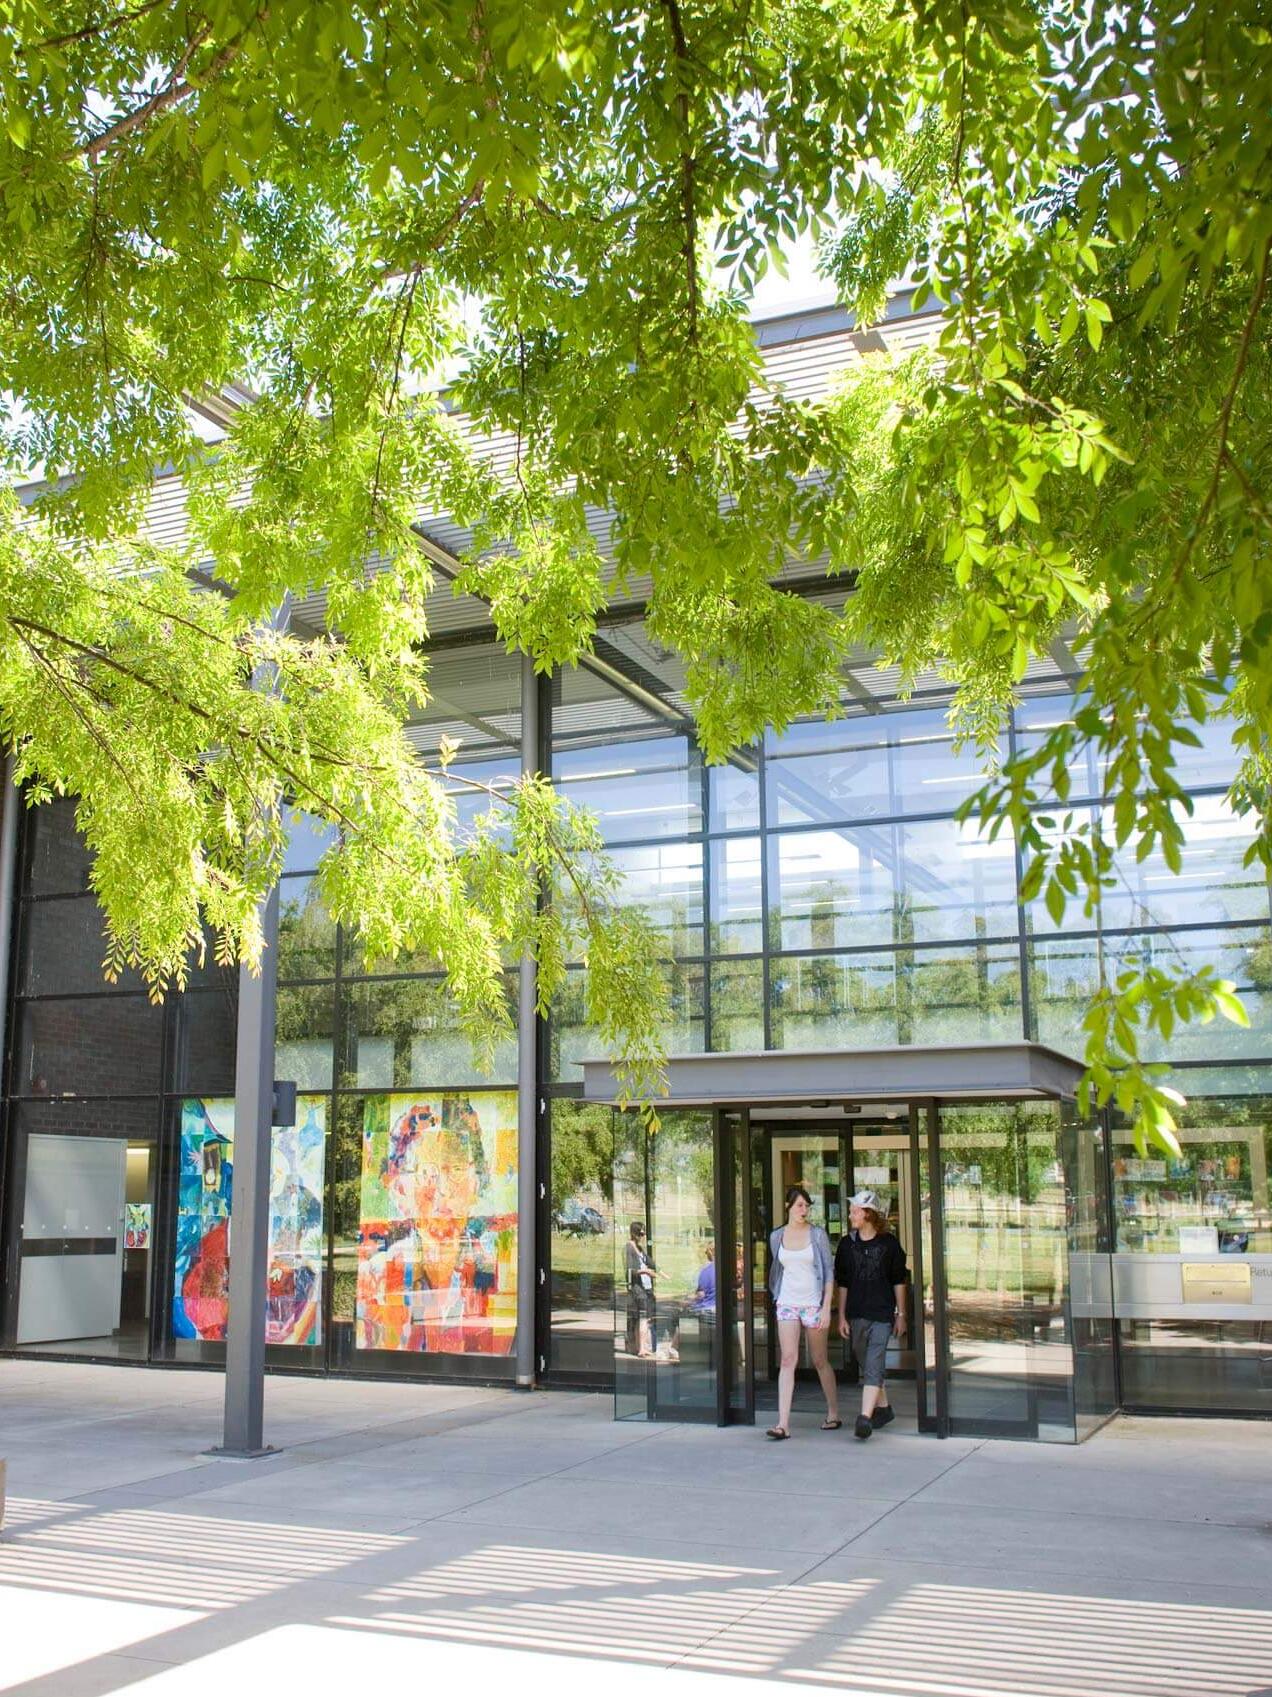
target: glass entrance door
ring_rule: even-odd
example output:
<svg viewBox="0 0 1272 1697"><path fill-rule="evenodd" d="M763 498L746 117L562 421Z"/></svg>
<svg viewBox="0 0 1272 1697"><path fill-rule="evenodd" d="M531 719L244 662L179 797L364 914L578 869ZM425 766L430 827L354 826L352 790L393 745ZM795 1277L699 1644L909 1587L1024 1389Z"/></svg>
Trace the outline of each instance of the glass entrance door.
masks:
<svg viewBox="0 0 1272 1697"><path fill-rule="evenodd" d="M802 1184L813 1197L812 1222L825 1228L834 1247L848 1229L849 1196L865 1188L876 1192L892 1229L906 1250L912 1275L910 1312L906 1337L894 1340L888 1354L889 1374L915 1383L916 1410L920 1426L928 1426L928 1355L920 1345L923 1338L930 1255L924 1256L921 1150L925 1140L921 1126L907 1106L885 1107L820 1123L767 1120L752 1113L751 1250L749 1261L753 1322L751 1333L753 1371L760 1407L775 1408L779 1357L773 1308L767 1292L770 1232L783 1222L785 1192L791 1184ZM850 1352L833 1323L828 1355L842 1384L854 1383L858 1374ZM819 1396L811 1366L803 1362L797 1376L796 1407L804 1395ZM901 1398L908 1414L909 1392Z"/></svg>

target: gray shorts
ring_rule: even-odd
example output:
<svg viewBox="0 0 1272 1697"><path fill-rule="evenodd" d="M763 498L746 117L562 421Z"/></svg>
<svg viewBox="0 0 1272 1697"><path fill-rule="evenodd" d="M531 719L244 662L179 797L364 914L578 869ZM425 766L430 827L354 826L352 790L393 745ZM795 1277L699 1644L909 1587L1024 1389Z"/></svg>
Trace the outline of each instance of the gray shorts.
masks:
<svg viewBox="0 0 1272 1697"><path fill-rule="evenodd" d="M853 1355L860 1367L862 1384L881 1388L885 1380L886 1354L892 1334L892 1321L853 1317L851 1321L851 1343Z"/></svg>

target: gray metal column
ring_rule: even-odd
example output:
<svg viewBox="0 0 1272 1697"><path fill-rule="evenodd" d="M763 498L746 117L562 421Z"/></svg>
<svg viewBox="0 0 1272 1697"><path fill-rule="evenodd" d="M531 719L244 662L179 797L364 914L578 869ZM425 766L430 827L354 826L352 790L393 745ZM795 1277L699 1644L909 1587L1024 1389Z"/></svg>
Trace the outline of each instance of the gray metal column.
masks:
<svg viewBox="0 0 1272 1697"><path fill-rule="evenodd" d="M538 1209L537 1130L539 1115L536 966L529 953L520 962L518 1009L518 1244L516 1343L516 1382L520 1388L532 1388L536 1375L536 1321L538 1278L536 1228ZM521 657L520 715L521 719L521 775L534 776L539 768L539 680L530 657Z"/></svg>
<svg viewBox="0 0 1272 1697"><path fill-rule="evenodd" d="M229 1271L229 1289L223 1441L218 1453L246 1458L269 1453L263 1441L264 1370L272 1128L274 1097L275 1014L280 893L276 882L266 899L262 913L264 948L259 975L240 967L237 1032L235 1115Z"/></svg>
<svg viewBox="0 0 1272 1697"><path fill-rule="evenodd" d="M280 891L276 880L261 908L263 950L259 975L240 966L236 1045L235 1125L231 1206L228 1308L223 1439L216 1453L247 1459L270 1452L263 1439L264 1372L272 1131L275 1099L275 1030ZM274 668L262 664L254 674L253 685L264 692L278 687ZM273 629L285 631L290 611L289 597L274 614Z"/></svg>

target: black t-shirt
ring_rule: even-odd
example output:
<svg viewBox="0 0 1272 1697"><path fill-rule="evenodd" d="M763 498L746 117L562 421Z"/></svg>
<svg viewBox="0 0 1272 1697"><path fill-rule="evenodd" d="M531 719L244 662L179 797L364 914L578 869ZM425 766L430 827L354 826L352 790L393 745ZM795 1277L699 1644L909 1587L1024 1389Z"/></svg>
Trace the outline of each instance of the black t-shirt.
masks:
<svg viewBox="0 0 1272 1697"><path fill-rule="evenodd" d="M896 1307L894 1286L908 1282L906 1255L897 1238L891 1232L883 1232L868 1240L862 1239L854 1230L841 1239L835 1254L835 1282L847 1291L847 1317L891 1321Z"/></svg>

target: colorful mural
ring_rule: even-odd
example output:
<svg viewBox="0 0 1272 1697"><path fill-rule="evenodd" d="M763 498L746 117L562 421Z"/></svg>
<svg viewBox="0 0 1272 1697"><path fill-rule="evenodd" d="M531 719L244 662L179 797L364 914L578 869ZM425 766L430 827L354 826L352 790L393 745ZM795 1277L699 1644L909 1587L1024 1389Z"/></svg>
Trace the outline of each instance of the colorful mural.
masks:
<svg viewBox="0 0 1272 1697"><path fill-rule="evenodd" d="M182 1103L173 1312L173 1337L216 1341L224 1339L228 1301L229 1220L232 1194L234 1102L187 1099Z"/></svg>
<svg viewBox="0 0 1272 1697"><path fill-rule="evenodd" d="M266 1343L316 1345L322 1342L322 1284L325 1249L323 1238L323 1202L326 1119L325 1099L300 1099L296 1127L274 1130L272 1143Z"/></svg>
<svg viewBox="0 0 1272 1697"><path fill-rule="evenodd" d="M356 1348L482 1354L509 1354L515 1338L517 1195L517 1097L512 1091L420 1093L369 1098L364 1108L356 1317Z"/></svg>
<svg viewBox="0 0 1272 1697"><path fill-rule="evenodd" d="M150 1247L151 1215L151 1205L147 1202L141 1203L126 1203L125 1208L125 1249L145 1249Z"/></svg>
<svg viewBox="0 0 1272 1697"><path fill-rule="evenodd" d="M172 1331L175 1337L223 1342L227 1324L230 1227L233 1184L234 1107L232 1099L185 1099L182 1112ZM322 1217L326 1128L325 1098L300 1098L297 1127L274 1130L271 1153L270 1232L266 1335L270 1344L318 1344L321 1340L323 1245Z"/></svg>

